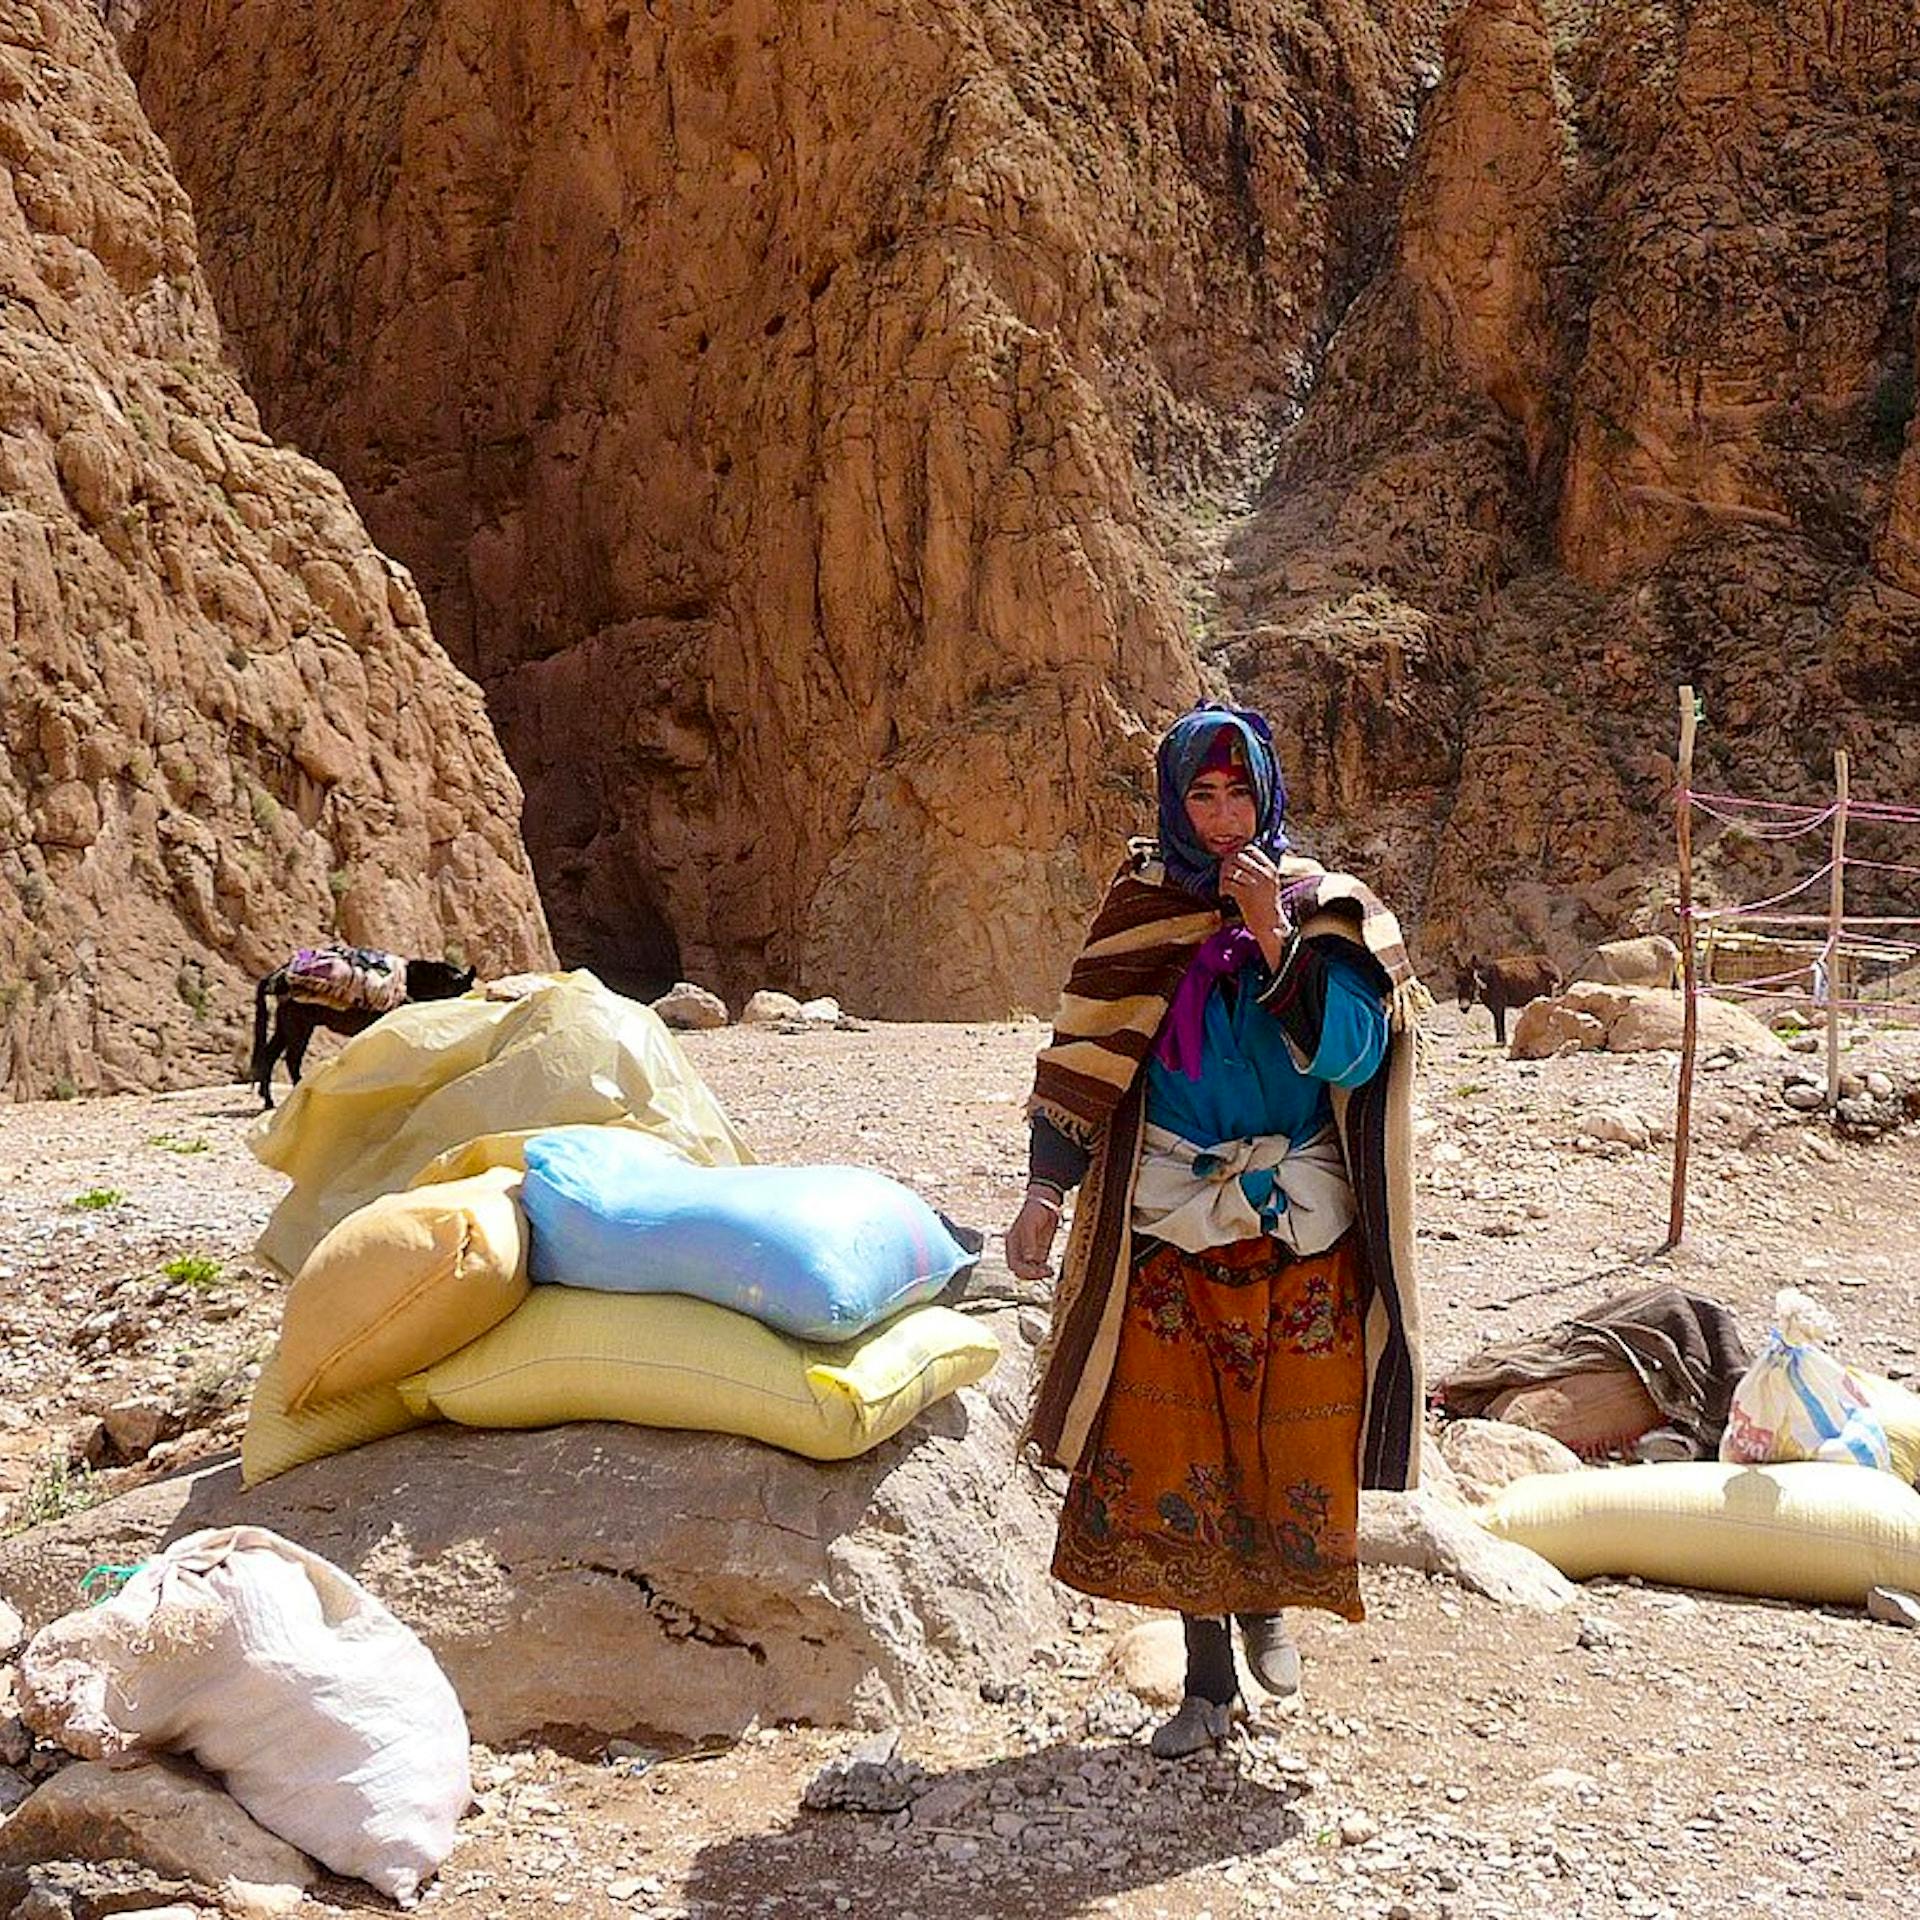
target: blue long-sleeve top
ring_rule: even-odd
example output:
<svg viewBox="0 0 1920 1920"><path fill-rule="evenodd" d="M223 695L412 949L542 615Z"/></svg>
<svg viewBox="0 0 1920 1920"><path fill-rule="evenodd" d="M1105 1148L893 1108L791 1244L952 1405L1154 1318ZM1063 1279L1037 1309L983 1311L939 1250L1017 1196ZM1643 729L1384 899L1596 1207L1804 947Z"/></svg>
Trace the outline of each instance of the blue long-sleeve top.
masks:
<svg viewBox="0 0 1920 1920"><path fill-rule="evenodd" d="M1358 1087L1375 1075L1385 1056L1390 1036L1382 992L1363 961L1347 958L1329 942L1302 945L1279 981L1257 960L1215 989L1204 1008L1202 1077L1194 1082L1149 1056L1145 1091L1147 1120L1199 1145L1278 1133L1297 1140L1310 1137L1330 1119L1329 1086ZM1032 1122L1031 1175L1064 1191L1079 1183L1089 1162L1086 1149L1068 1140L1042 1117ZM1309 1062L1303 1073L1286 1044L1289 1037Z"/></svg>
<svg viewBox="0 0 1920 1920"><path fill-rule="evenodd" d="M1151 1055L1146 1065L1145 1120L1199 1146L1276 1134L1300 1143L1331 1121L1330 1085L1350 1087L1364 1083L1378 1068L1387 1047L1387 1019L1380 999L1357 970L1336 956L1324 958L1322 986L1324 1001L1317 1045L1304 1072L1295 1063L1280 1019L1261 1002L1274 983L1264 967L1254 962L1211 992L1204 1008L1201 1075L1196 1081ZM1286 1204L1274 1169L1239 1175L1247 1203L1269 1218Z"/></svg>
<svg viewBox="0 0 1920 1920"><path fill-rule="evenodd" d="M1210 993L1204 1009L1202 1071L1196 1081L1151 1055L1146 1064L1146 1120L1200 1146L1275 1133L1300 1141L1319 1131L1331 1118L1328 1086L1355 1087L1371 1078L1385 1056L1389 1031L1381 999L1359 968L1336 955L1324 957L1324 1008L1316 1047L1304 1072L1295 1063L1281 1019L1261 1001L1274 983L1258 960Z"/></svg>

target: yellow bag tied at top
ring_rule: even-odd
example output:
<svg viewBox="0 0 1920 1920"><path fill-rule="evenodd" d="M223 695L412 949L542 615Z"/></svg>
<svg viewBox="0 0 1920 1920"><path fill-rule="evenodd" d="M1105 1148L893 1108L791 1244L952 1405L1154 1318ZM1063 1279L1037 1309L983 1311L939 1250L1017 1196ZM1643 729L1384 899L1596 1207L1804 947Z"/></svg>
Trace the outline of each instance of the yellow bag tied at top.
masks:
<svg viewBox="0 0 1920 1920"><path fill-rule="evenodd" d="M987 1329L948 1308L912 1308L856 1341L833 1346L798 1343L733 1310L681 1295L618 1295L561 1286L541 1286L511 1316L468 1347L400 1383L400 1394L411 1411L479 1427L528 1428L591 1419L737 1434L819 1460L849 1459L889 1439L931 1403L986 1376L999 1357L998 1343Z"/></svg>
<svg viewBox="0 0 1920 1920"><path fill-rule="evenodd" d="M532 1132L577 1124L615 1124L643 1129L698 1165L743 1165L753 1158L669 1031L650 1008L615 994L583 970L545 980L517 1000L497 1003L477 996L404 1005L378 1021L305 1077L280 1108L253 1124L248 1141L257 1158L292 1181L256 1244L258 1258L291 1278L328 1230L371 1199L407 1187L429 1164L491 1134Z"/></svg>
<svg viewBox="0 0 1920 1920"><path fill-rule="evenodd" d="M523 1175L503 1168L376 1198L331 1229L303 1263L286 1299L279 1349L280 1373L291 1411L374 1386L388 1385L443 1358L505 1319L529 1293L527 1228L518 1197Z"/></svg>

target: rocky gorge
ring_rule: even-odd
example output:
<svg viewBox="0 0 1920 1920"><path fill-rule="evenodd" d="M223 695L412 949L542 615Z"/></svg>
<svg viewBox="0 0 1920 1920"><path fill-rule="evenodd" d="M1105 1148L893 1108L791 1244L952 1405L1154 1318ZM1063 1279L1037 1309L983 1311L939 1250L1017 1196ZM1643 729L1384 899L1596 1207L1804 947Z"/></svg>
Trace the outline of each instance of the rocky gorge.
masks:
<svg viewBox="0 0 1920 1920"><path fill-rule="evenodd" d="M327 934L435 953L454 945L491 970L536 963L552 954L519 831L519 789L489 730L477 689L446 660L408 572L375 547L338 480L268 435L230 365L195 247L192 215L103 28L85 9L9 3L0 9L0 118L9 184L0 207L0 733L0 1093L26 1098L207 1081L232 1072L251 982L301 940Z"/></svg>
<svg viewBox="0 0 1920 1920"><path fill-rule="evenodd" d="M137 106L91 13L50 0L15 27L16 354L90 356L122 418L33 403L12 429L18 629L59 627L76 653L72 695L17 675L9 696L8 1083L23 1090L162 1083L179 1052L231 1055L245 974L325 931L516 966L559 953L637 991L695 978L735 1001L770 983L888 1017L1042 1011L1123 833L1142 823L1152 731L1197 693L1235 694L1280 717L1302 841L1376 879L1433 969L1475 948L1580 949L1669 914L1673 685L1702 691L1702 784L1788 801L1823 798L1837 744L1880 798L1920 791L1908 666L1920 629L1920 454L1913 442L1917 29L1901 0L1451 0L841 4L808 10L359 0L318 17L240 0L106 8ZM1699 851L1707 898L1751 898L1801 876L1790 848L1711 826ZM1883 870L1859 899L1901 912L1912 876ZM1895 837L1868 831L1862 853L1912 866ZM192 634L174 696L166 622Z"/></svg>
<svg viewBox="0 0 1920 1920"><path fill-rule="evenodd" d="M381 538L417 570L442 638L478 679L530 793L530 844L563 945L626 977L697 973L730 994L775 976L891 1016L1040 1006L1140 798L1150 729L1203 686L1267 705L1289 731L1303 831L1404 903L1430 965L1478 945L1579 946L1660 919L1668 892L1673 685L1702 689L1713 781L1774 798L1819 794L1843 743L1889 797L1920 783L1904 671L1914 640L1915 23L1901 0L1552 0L1358 6L828 7L799 25L756 3L688 14L530 4L493 17L370 0L287 35L264 5L200 0L147 10L127 57L200 211L217 296L275 424L337 465ZM1732 833L1704 848L1708 890L1751 897L1786 874L1777 851ZM847 120L869 58L892 79L878 112ZM618 723L587 689L633 687Z"/></svg>

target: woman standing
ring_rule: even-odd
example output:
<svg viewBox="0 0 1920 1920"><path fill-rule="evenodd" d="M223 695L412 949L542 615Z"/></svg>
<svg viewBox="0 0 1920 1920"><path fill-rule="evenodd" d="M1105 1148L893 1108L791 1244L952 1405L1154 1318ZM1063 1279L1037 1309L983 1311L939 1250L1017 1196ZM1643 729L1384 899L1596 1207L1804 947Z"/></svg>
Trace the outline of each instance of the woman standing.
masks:
<svg viewBox="0 0 1920 1920"><path fill-rule="evenodd" d="M1039 1057L1031 1101L1030 1185L1006 1239L1009 1264L1022 1279L1045 1278L1066 1192L1081 1185L1027 1437L1070 1476L1054 1562L1055 1576L1081 1592L1182 1613L1187 1639L1186 1699L1152 1744L1167 1759L1223 1739L1238 1695L1228 1617L1238 1618L1250 1671L1269 1692L1295 1692L1300 1668L1281 1609L1307 1604L1360 1620L1356 1535L1360 1486L1409 1487L1416 1477L1421 1403L1409 1145L1413 1029L1424 1004L1393 918L1358 882L1286 854L1283 784L1266 723L1256 714L1210 704L1183 717L1159 746L1159 841L1135 843L1070 972L1052 1042Z"/></svg>

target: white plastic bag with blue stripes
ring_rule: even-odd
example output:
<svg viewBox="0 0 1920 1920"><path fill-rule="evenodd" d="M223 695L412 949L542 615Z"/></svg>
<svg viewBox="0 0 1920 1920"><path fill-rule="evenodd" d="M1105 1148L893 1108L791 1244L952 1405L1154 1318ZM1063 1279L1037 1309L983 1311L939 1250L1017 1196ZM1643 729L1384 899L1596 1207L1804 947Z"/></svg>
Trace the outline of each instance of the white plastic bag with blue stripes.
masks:
<svg viewBox="0 0 1920 1920"><path fill-rule="evenodd" d="M1892 1471L1887 1433L1862 1379L1826 1350L1839 1329L1819 1303L1792 1287L1775 1296L1775 1321L1763 1350L1737 1384L1719 1450L1722 1461L1754 1464L1807 1460L1830 1461Z"/></svg>

